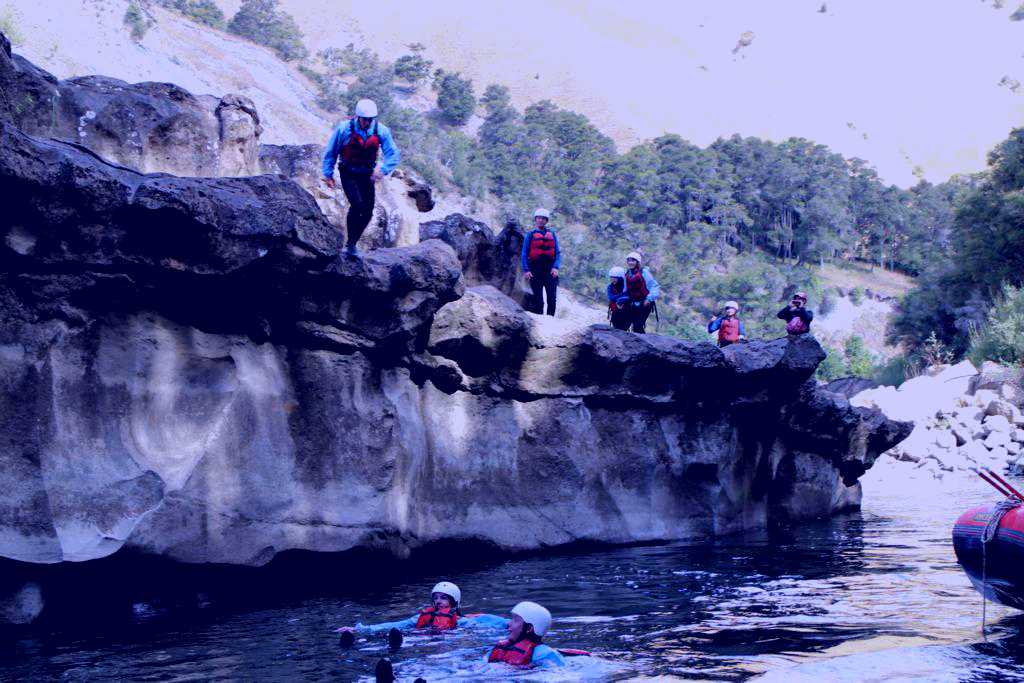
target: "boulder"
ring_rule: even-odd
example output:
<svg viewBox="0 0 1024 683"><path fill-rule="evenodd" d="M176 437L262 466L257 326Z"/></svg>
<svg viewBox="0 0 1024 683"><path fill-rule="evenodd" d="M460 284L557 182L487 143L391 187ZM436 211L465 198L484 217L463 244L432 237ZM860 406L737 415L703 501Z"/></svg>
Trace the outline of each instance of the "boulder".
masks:
<svg viewBox="0 0 1024 683"><path fill-rule="evenodd" d="M1015 455L1021 452L1022 446L1020 442L1010 441L1004 446L1009 454Z"/></svg>
<svg viewBox="0 0 1024 683"><path fill-rule="evenodd" d="M1011 442L1007 433L998 431L992 431L985 440L984 443L985 447L991 450L999 446L1005 446Z"/></svg>
<svg viewBox="0 0 1024 683"><path fill-rule="evenodd" d="M996 391L980 389L974 393L973 405L981 408L984 410L991 402L1001 400L999 395Z"/></svg>
<svg viewBox="0 0 1024 683"><path fill-rule="evenodd" d="M824 388L828 391L839 394L849 399L859 394L864 391L878 387L878 383L868 379L857 377L846 377L829 381Z"/></svg>
<svg viewBox="0 0 1024 683"><path fill-rule="evenodd" d="M958 445L958 440L952 431L944 430L937 430L933 432L933 443L938 447L945 450L953 449Z"/></svg>
<svg viewBox="0 0 1024 683"><path fill-rule="evenodd" d="M1019 413L1018 409L1013 405L1005 401L999 400L994 400L989 402L984 411L986 416L1001 416L1006 418L1009 422L1013 422Z"/></svg>
<svg viewBox="0 0 1024 683"><path fill-rule="evenodd" d="M1008 439L1010 433L1015 431L1011 424L1005 416L996 414L986 417L983 423L985 431L990 434L994 432L1007 434Z"/></svg>
<svg viewBox="0 0 1024 683"><path fill-rule="evenodd" d="M470 286L489 285L522 304L522 296L517 284L520 272L519 261L523 235L514 224L508 227L497 237L487 225L459 214L453 214L440 221L425 222L420 225L420 240L439 239L454 249L462 265L466 281Z"/></svg>
<svg viewBox="0 0 1024 683"><path fill-rule="evenodd" d="M19 626L29 624L36 620L43 610L44 602L41 588L37 583L27 582L13 590L0 594L0 625L6 625Z"/></svg>
<svg viewBox="0 0 1024 683"><path fill-rule="evenodd" d="M980 390L990 390L998 393L1004 385L1020 385L1021 373L1019 369L1001 365L992 361L984 361L978 373L973 379L970 388L972 394Z"/></svg>

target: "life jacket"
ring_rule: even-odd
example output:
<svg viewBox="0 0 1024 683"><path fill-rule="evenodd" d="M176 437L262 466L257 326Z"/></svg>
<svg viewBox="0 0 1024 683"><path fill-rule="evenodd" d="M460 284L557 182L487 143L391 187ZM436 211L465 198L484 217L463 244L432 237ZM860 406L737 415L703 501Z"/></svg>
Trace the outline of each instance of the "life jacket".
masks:
<svg viewBox="0 0 1024 683"><path fill-rule="evenodd" d="M735 317L723 318L718 329L718 341L735 342L739 340L740 334L740 329L739 320Z"/></svg>
<svg viewBox="0 0 1024 683"><path fill-rule="evenodd" d="M458 614L456 609L444 610L431 606L421 610L417 621L415 627L419 629L424 629L428 628L440 630L447 630L456 628L458 619Z"/></svg>
<svg viewBox="0 0 1024 683"><path fill-rule="evenodd" d="M508 664L520 666L531 664L534 650L539 643L529 638L525 638L513 643L508 640L501 640L492 650L489 656L488 661L492 663L497 662L503 662Z"/></svg>
<svg viewBox="0 0 1024 683"><path fill-rule="evenodd" d="M642 268L639 268L634 271L630 270L626 272L625 279L627 291L632 301L645 301L649 293L643 274Z"/></svg>
<svg viewBox="0 0 1024 683"><path fill-rule="evenodd" d="M357 131L355 118L350 123L350 133L348 141L342 150L341 157L346 166L361 169L373 169L376 164L378 153L381 143L378 133L378 123L374 121L371 134L364 140Z"/></svg>
<svg viewBox="0 0 1024 683"><path fill-rule="evenodd" d="M539 230L535 230L530 233L530 243L527 257L529 262L534 263L534 262L553 263L556 256L556 243L554 234L549 228L542 233Z"/></svg>
<svg viewBox="0 0 1024 683"><path fill-rule="evenodd" d="M808 327L801 317L795 315L787 322L786 328L787 334L802 334L808 332Z"/></svg>
<svg viewBox="0 0 1024 683"><path fill-rule="evenodd" d="M624 284L619 284L618 286L610 284L612 296L617 297L622 296L625 292L625 288ZM619 310L614 299L613 299L608 302L609 311L609 315L614 314L618 310Z"/></svg>

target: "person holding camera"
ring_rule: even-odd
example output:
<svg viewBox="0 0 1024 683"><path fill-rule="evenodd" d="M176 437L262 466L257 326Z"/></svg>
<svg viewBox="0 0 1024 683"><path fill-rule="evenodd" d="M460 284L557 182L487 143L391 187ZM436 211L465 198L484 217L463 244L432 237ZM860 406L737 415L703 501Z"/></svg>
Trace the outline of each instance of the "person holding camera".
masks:
<svg viewBox="0 0 1024 683"><path fill-rule="evenodd" d="M807 293L798 290L793 296L789 304L777 313L777 317L782 320L786 321L786 333L792 335L799 335L808 333L813 319L813 311L806 308L807 300Z"/></svg>
<svg viewBox="0 0 1024 683"><path fill-rule="evenodd" d="M722 314L708 322L708 334L718 331L718 346L722 348L738 342L746 340L745 328L737 316L739 305L736 301L728 301L724 304Z"/></svg>

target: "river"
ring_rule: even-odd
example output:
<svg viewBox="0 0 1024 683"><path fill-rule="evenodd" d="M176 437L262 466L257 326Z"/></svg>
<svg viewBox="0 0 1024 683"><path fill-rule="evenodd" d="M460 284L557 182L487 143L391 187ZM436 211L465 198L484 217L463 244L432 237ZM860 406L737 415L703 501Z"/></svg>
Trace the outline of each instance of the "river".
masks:
<svg viewBox="0 0 1024 683"><path fill-rule="evenodd" d="M867 494L863 512L780 530L701 543L572 550L511 558L488 557L450 548L399 568L335 563L328 576L307 574L308 563L274 571L272 580L230 580L204 593L200 581L191 601L135 601L127 618L107 618L91 609L73 619L6 639L0 652L0 677L6 680L370 680L377 659L390 655L400 680L427 679L617 680L657 677L709 680L862 681L1024 681L1024 614L989 604L987 641L980 636L981 601L955 562L950 537L951 525L962 509L992 497L981 483L965 482L938 492ZM589 649L595 656L570 658L565 670L518 672L481 665L486 646L501 634L471 630L454 635L409 635L401 649L390 654L382 637L362 639L350 650L339 649L334 628L359 621L369 623L407 617L426 599L430 586L444 577L461 585L465 611L505 614L518 599L533 599L552 609L556 624L546 641L556 647Z"/></svg>

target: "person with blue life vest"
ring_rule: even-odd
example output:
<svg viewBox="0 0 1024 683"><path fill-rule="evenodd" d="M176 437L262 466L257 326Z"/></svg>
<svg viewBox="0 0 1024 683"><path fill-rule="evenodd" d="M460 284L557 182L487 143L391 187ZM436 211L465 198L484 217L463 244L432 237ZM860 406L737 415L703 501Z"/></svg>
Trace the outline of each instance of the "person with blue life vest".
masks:
<svg viewBox="0 0 1024 683"><path fill-rule="evenodd" d="M473 626L497 628L504 626L506 620L495 615L480 614L466 615L461 612L461 591L455 583L443 581L435 585L431 592L431 603L419 610L417 614L402 620L369 625L358 623L353 627L342 627L338 632L349 632L365 634L374 634L394 629L401 630L411 629L437 631L445 631L467 626Z"/></svg>
<svg viewBox="0 0 1024 683"><path fill-rule="evenodd" d="M511 611L511 617L508 622L508 637L500 641L487 653L485 660L489 663L503 663L515 666L562 666L566 663L561 653L543 643L543 637L548 631L552 622L552 616L546 608L534 602L524 601L515 605Z"/></svg>
<svg viewBox="0 0 1024 683"><path fill-rule="evenodd" d="M745 328L737 316L739 305L736 301L727 301L724 305L722 315L712 318L708 325L708 334L718 331L718 346L722 348L746 340Z"/></svg>
<svg viewBox="0 0 1024 683"><path fill-rule="evenodd" d="M630 298L626 290L625 279L626 269L620 266L610 268L608 275L610 281L606 290L609 309L608 318L613 328L621 330L628 330L630 323L630 312L629 308Z"/></svg>
<svg viewBox="0 0 1024 683"><path fill-rule="evenodd" d="M389 128L377 120L378 110L376 103L368 99L362 99L356 104L354 117L338 126L332 135L323 154L322 163L323 182L331 189L335 188L334 171L336 164L343 191L348 201L346 252L351 255L358 255L356 244L372 218L375 202L375 183L391 173L399 164L401 156ZM380 169L376 169L379 151L384 152Z"/></svg>
<svg viewBox="0 0 1024 683"><path fill-rule="evenodd" d="M521 254L521 264L525 279L529 282L532 293L530 311L539 314L544 313L544 293L547 298L547 315L555 316L558 279L558 273L560 266L560 248L556 234L549 227L550 211L543 208L536 208L534 215L534 228L525 237Z"/></svg>
<svg viewBox="0 0 1024 683"><path fill-rule="evenodd" d="M646 322L651 313L660 294L660 287L650 270L642 265L643 258L639 252L635 251L627 255L624 277L625 291L629 298L627 306L628 313L628 329L641 334L646 332Z"/></svg>

